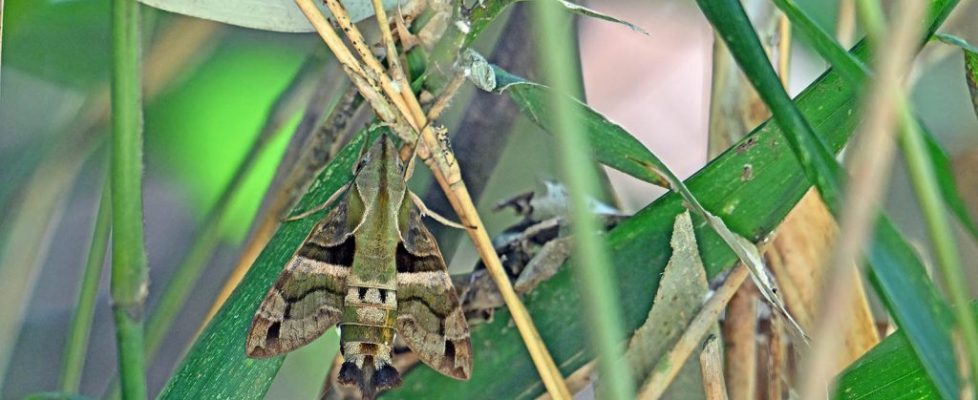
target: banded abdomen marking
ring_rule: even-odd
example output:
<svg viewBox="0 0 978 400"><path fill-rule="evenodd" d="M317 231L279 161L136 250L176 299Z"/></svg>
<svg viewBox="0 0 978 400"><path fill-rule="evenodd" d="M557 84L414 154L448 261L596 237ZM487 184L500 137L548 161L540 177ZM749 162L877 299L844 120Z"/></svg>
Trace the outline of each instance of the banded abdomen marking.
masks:
<svg viewBox="0 0 978 400"><path fill-rule="evenodd" d="M339 381L344 384L357 384L362 388L387 389L400 385L400 376L391 364L391 353L395 330L394 326L397 307L396 292L390 289L364 286L348 286L340 328L341 336L341 350L345 360L340 370Z"/></svg>

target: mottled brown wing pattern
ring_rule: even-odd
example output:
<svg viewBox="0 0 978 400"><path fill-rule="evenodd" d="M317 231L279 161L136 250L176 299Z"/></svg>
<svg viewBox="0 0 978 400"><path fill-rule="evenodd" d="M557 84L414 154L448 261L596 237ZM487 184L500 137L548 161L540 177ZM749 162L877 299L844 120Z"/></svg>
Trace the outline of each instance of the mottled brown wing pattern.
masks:
<svg viewBox="0 0 978 400"><path fill-rule="evenodd" d="M246 350L249 357L270 357L291 351L308 343L321 335L328 329L340 321L346 292L346 279L352 264L355 247L355 240L350 228L346 202L342 201L321 221L314 227L306 239L290 260L282 273L261 304L253 320L247 339Z"/></svg>
<svg viewBox="0 0 978 400"><path fill-rule="evenodd" d="M397 272L397 291L398 315L396 321L397 332L410 349L417 354L422 361L443 374L458 379L467 380L471 372L471 346L469 329L440 251L434 238L422 223L418 210L412 207L405 226L401 227L402 243L398 245L396 254Z"/></svg>

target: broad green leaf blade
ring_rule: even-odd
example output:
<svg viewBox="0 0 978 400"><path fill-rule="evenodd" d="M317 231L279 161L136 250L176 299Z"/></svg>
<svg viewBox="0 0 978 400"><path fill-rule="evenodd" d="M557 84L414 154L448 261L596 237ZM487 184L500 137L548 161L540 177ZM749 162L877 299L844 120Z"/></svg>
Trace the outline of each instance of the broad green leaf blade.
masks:
<svg viewBox="0 0 978 400"><path fill-rule="evenodd" d="M198 338L175 373L167 383L159 399L211 399L218 398L241 399L262 399L283 361L285 356L266 359L250 359L245 356L245 341L247 332L258 305L281 271L285 264L316 222L316 216L323 216L324 210L306 218L285 222L280 226L242 281ZM375 137L380 130L374 130L366 134L360 134L346 146L319 176L297 206L296 210L309 210L325 202L334 192L352 178L352 167L358 158L364 141ZM329 360L324 360L324 368L328 368Z"/></svg>
<svg viewBox="0 0 978 400"><path fill-rule="evenodd" d="M171 12L249 28L281 32L314 32L311 25L292 0L138 0L144 4ZM361 21L374 15L371 0L341 0L354 22ZM383 0L386 9L390 9L396 4L395 0ZM322 2L317 2L319 9L327 16L331 15Z"/></svg>
<svg viewBox="0 0 978 400"><path fill-rule="evenodd" d="M775 0L774 2L785 14L798 32L810 40L817 52L850 82L861 88L870 72L862 61L845 51L838 42L816 24L810 16L795 3L789 0ZM978 239L978 225L968 214L958 191L954 184L949 158L930 133L920 124L930 153L933 166L941 183L942 196L946 204L974 238ZM978 49L960 38L944 34L935 34L936 38L946 43L961 47L965 54L966 68L969 68L968 60L971 53L973 63L971 64L967 79L972 93L972 100L976 107L976 114L978 114L978 103L975 82L978 82Z"/></svg>
<svg viewBox="0 0 978 400"><path fill-rule="evenodd" d="M752 240L760 240L776 227L810 186L777 124L769 121L685 182L707 209L722 210L718 213L732 230ZM492 323L472 327L472 337L474 358L473 375L469 382L452 381L425 367L419 367L406 376L404 387L386 395L391 398L531 398L543 392L529 357L519 344L520 338L510 324L508 313L500 311ZM633 331L646 319L662 271L668 259L672 221L684 209L679 195L671 192L623 222L607 236L618 281L626 331ZM586 351L584 337L572 333L587 329L578 317L581 305L567 268L526 296L525 302L552 354L565 375L586 364L592 356ZM854 113L856 89L834 71L828 71L795 100L799 109L833 151L841 150L858 121ZM919 261L891 225L885 224L877 234L880 238L879 257L882 270L890 270L888 277L897 276L911 288L920 275L905 272L921 271ZM713 231L698 220L695 224L705 267L711 277L735 264L737 258ZM928 22L936 24L946 15L947 3L937 3ZM918 295L890 291L889 296L903 296L906 302L915 302ZM751 166L753 173L749 179L741 175L745 166ZM916 312L928 306L919 302L911 311ZM864 48L855 50L859 57L867 56ZM945 318L937 320L940 326L947 327ZM943 337L924 337L940 343ZM644 180L655 179L650 174Z"/></svg>
<svg viewBox="0 0 978 400"><path fill-rule="evenodd" d="M789 321L797 338L802 341L807 341L807 335L787 310L766 273L763 260L753 243L746 241L727 227L723 220L703 206L678 177L660 160L625 130L585 104L566 96L555 96L548 87L527 81L495 68L496 75L495 82L501 92L507 92L528 117L547 131L556 133L565 131L556 127L551 117L557 105L550 102L564 101L563 106L576 110L578 125L585 127L594 156L602 163L642 179L649 176L656 181L649 181L672 189L683 198L687 207L710 225L747 266L755 283L768 303ZM630 170L637 170L642 176L633 175Z"/></svg>
<svg viewBox="0 0 978 400"><path fill-rule="evenodd" d="M847 400L903 400L940 398L939 393L916 356L904 331L901 329L889 336L851 365L837 377L837 384L834 395L834 399ZM978 316L978 307L973 306L972 310Z"/></svg>
<svg viewBox="0 0 978 400"><path fill-rule="evenodd" d="M957 393L958 377L950 340L950 320L947 308L912 249L887 220L878 218L874 235L868 243L866 254L874 284L898 324L907 330L908 335L924 365L943 395L952 396ZM710 1L698 0L698 4L713 26L726 43L743 71L770 109L775 120L784 127L785 137L809 178L817 187L822 198L834 215L838 216L842 208L840 191L845 180L841 169L816 135L813 128L790 100L772 67L740 3L734 0ZM934 20L927 20L928 30L922 38L929 37L956 2L934 1L928 16ZM892 257L901 253L907 262L894 263Z"/></svg>

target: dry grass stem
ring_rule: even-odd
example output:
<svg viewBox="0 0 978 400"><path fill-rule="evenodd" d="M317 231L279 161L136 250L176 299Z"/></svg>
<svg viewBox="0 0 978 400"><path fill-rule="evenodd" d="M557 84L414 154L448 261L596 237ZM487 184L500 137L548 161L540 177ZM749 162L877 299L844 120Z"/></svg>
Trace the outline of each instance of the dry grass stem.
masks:
<svg viewBox="0 0 978 400"><path fill-rule="evenodd" d="M736 400L752 400L756 398L758 311L759 294L751 281L742 285L740 290L735 294L728 305L725 318L721 326L726 351L725 364L725 377L730 398ZM789 298L785 298L786 302L790 306Z"/></svg>
<svg viewBox="0 0 978 400"><path fill-rule="evenodd" d="M855 27L856 11L855 0L839 0L838 4L836 32L836 36L839 42L842 46L847 48L852 45L855 34Z"/></svg>
<svg viewBox="0 0 978 400"><path fill-rule="evenodd" d="M728 400L726 386L724 379L724 364L722 356L722 351L720 347L720 340L716 337L711 337L707 339L699 356L702 379L703 379L705 397L708 400Z"/></svg>
<svg viewBox="0 0 978 400"><path fill-rule="evenodd" d="M890 170L894 148L893 134L896 126L896 106L893 100L900 96L901 81L915 48L915 42L921 27L917 22L923 10L924 2L902 2L897 20L887 34L888 44L882 48L875 64L878 75L865 102L868 111L866 120L856 137L857 141L850 155L849 171L851 175L841 216L841 232L827 268L815 321L814 344L804 362L804 374L800 393L803 400L824 398L834 367L837 363L844 340L838 333L839 326L850 326L853 316L849 310L852 303L855 284L851 278L853 262L861 259L862 251L876 219L878 201Z"/></svg>

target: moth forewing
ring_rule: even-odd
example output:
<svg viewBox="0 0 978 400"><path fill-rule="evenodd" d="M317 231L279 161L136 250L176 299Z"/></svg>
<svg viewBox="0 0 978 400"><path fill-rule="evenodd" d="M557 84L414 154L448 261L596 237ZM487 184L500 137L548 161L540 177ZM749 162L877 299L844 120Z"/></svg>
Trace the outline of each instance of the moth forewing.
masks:
<svg viewBox="0 0 978 400"><path fill-rule="evenodd" d="M351 220L357 220L359 212L350 212L347 201L342 201L316 225L290 259L287 265L258 308L247 337L247 354L251 357L271 357L293 350L312 341L340 321L346 287L346 281L353 259L355 247Z"/></svg>

